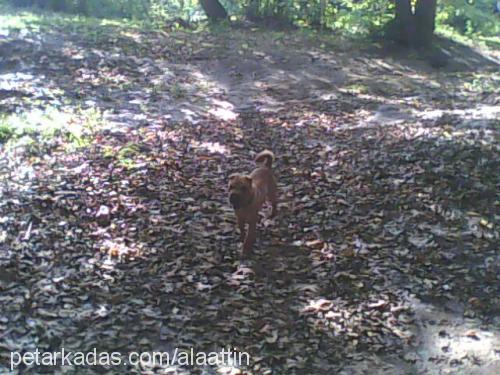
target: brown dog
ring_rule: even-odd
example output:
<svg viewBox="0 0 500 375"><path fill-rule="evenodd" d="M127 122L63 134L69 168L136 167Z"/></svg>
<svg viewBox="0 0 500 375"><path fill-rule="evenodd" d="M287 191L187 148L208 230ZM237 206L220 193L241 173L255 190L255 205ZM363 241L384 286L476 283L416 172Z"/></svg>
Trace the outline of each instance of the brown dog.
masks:
<svg viewBox="0 0 500 375"><path fill-rule="evenodd" d="M241 240L244 241L243 246L243 256L248 256L256 237L256 227L259 217L258 212L266 200L272 204L271 218L276 215L277 205L277 186L275 177L271 168L274 158L274 154L268 150L264 150L255 157L255 161L259 165L250 175L234 174L229 177L229 200L235 211L240 232ZM245 237L245 226L248 222L249 227L248 232Z"/></svg>

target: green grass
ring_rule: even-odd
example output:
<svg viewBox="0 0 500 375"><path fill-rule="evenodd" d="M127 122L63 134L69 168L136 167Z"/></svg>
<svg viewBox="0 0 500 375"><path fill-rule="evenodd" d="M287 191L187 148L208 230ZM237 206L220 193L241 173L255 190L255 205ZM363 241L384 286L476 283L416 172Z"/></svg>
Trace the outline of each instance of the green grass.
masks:
<svg viewBox="0 0 500 375"><path fill-rule="evenodd" d="M103 121L101 113L94 109L83 110L79 109L69 109L61 110L54 107L48 107L43 110L36 109L18 114L5 115L0 118L0 142L7 144L8 147L16 147L34 143L42 144L57 141L69 151L88 146L92 143L95 134L99 128L103 125Z"/></svg>
<svg viewBox="0 0 500 375"><path fill-rule="evenodd" d="M113 159L117 161L119 165L127 169L134 169L137 164L135 160L141 153L139 145L133 142L129 142L118 150L115 147L108 145L103 146L102 151L102 155L106 158Z"/></svg>
<svg viewBox="0 0 500 375"><path fill-rule="evenodd" d="M488 47L495 50L500 50L500 37L496 36L494 37L479 37L479 40L482 42Z"/></svg>
<svg viewBox="0 0 500 375"><path fill-rule="evenodd" d="M448 25L438 24L436 29L436 33L446 38L469 46L473 46L478 47L482 49L488 49L499 50L500 44L500 36L480 36L472 34L470 35L466 35L459 32L455 29Z"/></svg>
<svg viewBox="0 0 500 375"><path fill-rule="evenodd" d="M0 119L0 143L4 143L14 136L14 130L8 122L3 117L1 118Z"/></svg>
<svg viewBox="0 0 500 375"><path fill-rule="evenodd" d="M102 35L101 28L139 28L143 26L143 23L124 19L104 19L65 14L61 13L47 12L34 8L27 10L14 8L4 4L0 4L0 35L14 32L20 32L24 31L35 32L51 31L55 28L62 28L74 33L95 34L95 36Z"/></svg>

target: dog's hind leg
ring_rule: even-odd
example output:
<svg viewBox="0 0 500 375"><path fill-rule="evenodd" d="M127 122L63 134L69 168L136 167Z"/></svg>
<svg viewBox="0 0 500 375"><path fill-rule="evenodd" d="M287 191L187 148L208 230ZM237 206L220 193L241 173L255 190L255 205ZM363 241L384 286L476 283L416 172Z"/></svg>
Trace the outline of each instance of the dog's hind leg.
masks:
<svg viewBox="0 0 500 375"><path fill-rule="evenodd" d="M268 200L271 204L271 211L270 218L274 218L276 216L277 212L277 195L276 190L273 190L269 192L268 196Z"/></svg>

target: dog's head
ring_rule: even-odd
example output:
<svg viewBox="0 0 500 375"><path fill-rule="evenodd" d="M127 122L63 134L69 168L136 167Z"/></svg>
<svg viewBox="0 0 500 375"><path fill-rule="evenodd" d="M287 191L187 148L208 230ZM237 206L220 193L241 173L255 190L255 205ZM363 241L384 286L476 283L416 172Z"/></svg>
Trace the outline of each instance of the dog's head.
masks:
<svg viewBox="0 0 500 375"><path fill-rule="evenodd" d="M238 209L243 207L250 203L253 199L252 186L252 180L250 176L238 174L234 174L229 177L228 189L229 191L229 200L234 209Z"/></svg>

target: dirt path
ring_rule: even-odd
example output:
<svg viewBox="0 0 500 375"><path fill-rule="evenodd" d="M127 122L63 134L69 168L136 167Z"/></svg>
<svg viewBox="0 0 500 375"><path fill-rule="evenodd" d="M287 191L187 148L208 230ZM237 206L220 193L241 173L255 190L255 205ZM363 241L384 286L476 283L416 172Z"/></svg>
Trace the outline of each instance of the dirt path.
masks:
<svg viewBox="0 0 500 375"><path fill-rule="evenodd" d="M472 50L445 71L435 71L422 60L413 61L354 43L310 40L298 35L234 30L212 34L152 33L101 27L98 32L56 26L39 32L9 34L0 39L2 62L0 108L9 114L52 109L66 127L83 119L77 108L94 109L101 115L93 143L69 153L57 139L10 151L2 149L0 175L3 196L0 205L0 301L4 307L0 319L1 367L8 359L8 351L63 348L82 351L173 351L175 347L211 351L226 346L251 353L253 373L430 374L450 373L493 374L499 372L498 234L494 201L497 176L498 77L491 62L482 60L481 69L469 70L481 58ZM252 153L270 147L276 154L281 198L279 219L263 221L253 259L241 262L233 215L226 201L224 188L228 174L252 169ZM213 373L216 368L151 368L145 363L142 368L128 366L129 371L139 373ZM95 215L102 204L110 208L110 226L99 227Z"/></svg>

